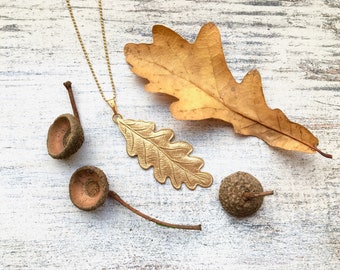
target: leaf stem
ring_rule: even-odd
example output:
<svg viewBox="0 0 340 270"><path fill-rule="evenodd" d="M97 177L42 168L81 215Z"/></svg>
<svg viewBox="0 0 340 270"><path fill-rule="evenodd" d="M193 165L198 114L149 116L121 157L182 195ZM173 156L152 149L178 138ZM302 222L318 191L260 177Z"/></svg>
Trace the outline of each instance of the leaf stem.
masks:
<svg viewBox="0 0 340 270"><path fill-rule="evenodd" d="M112 198L131 211L136 214L144 218L145 219L155 223L162 226L174 228L178 229L193 230L201 230L201 225L182 225L169 223L161 221L157 219L151 217L145 214L134 208L123 200L116 192L110 190L108 195Z"/></svg>
<svg viewBox="0 0 340 270"><path fill-rule="evenodd" d="M315 149L318 153L327 158L328 158L332 159L332 155L330 154L325 153L320 150L319 149L315 147Z"/></svg>
<svg viewBox="0 0 340 270"><path fill-rule="evenodd" d="M76 118L80 123L80 120L77 108L74 97L72 87L71 85L73 84L69 81L64 82L63 84L67 90L69 95L70 100L73 112L73 113Z"/></svg>

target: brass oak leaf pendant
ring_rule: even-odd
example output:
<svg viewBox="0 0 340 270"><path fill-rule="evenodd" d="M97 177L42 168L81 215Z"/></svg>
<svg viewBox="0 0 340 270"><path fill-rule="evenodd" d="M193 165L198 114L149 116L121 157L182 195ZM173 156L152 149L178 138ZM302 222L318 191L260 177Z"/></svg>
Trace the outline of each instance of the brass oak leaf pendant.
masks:
<svg viewBox="0 0 340 270"><path fill-rule="evenodd" d="M261 78L257 70L250 71L244 78L241 83L236 82L229 69L225 60L219 31L213 23L208 23L202 27L195 42L191 44L173 31L163 26L157 25L153 27L153 44L127 44L124 50L127 62L132 66L131 70L138 75L150 81L145 87L146 91L164 93L175 97L179 100L170 105L170 111L175 118L181 120L199 120L211 118L219 119L232 124L236 133L255 136L263 140L270 145L288 150L292 150L310 153L318 152L327 157L332 156L321 152L317 147L318 139L308 130L299 124L291 122L280 109L270 109L267 105L263 94Z"/></svg>
<svg viewBox="0 0 340 270"><path fill-rule="evenodd" d="M209 173L199 171L204 164L204 162L201 158L189 156L193 149L189 143L180 141L174 142L170 142L174 136L172 129L162 129L155 132L155 124L152 122L139 121L118 117L116 121L119 128L126 140L127 146L127 152L130 157L138 156L139 165L146 170L152 166L154 167L154 176L159 183L165 183L166 179L169 178L174 188L179 189L183 183L192 191L196 186L207 187L211 186L213 179Z"/></svg>

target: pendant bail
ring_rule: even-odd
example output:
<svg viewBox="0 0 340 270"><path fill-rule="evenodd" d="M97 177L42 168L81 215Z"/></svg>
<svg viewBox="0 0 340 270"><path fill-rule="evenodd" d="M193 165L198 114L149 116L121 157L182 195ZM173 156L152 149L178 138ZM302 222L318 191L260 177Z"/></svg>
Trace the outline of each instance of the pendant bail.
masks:
<svg viewBox="0 0 340 270"><path fill-rule="evenodd" d="M118 113L118 112L115 99L114 98L112 99L107 100L108 105L110 106L116 116Z"/></svg>

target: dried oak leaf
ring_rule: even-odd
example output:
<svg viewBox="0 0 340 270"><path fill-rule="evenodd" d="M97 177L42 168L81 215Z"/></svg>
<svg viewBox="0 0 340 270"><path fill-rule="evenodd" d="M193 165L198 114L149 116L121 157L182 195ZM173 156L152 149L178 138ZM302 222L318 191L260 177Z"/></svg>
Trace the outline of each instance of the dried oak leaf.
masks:
<svg viewBox="0 0 340 270"><path fill-rule="evenodd" d="M224 57L220 35L217 27L211 22L202 27L195 42L191 44L169 28L159 25L153 26L153 44L127 44L124 50L127 62L132 66L131 70L136 74L150 81L145 87L146 91L164 93L175 97L179 100L171 104L170 111L175 118L181 120L199 120L211 118L219 119L232 124L236 133L255 136L262 139L271 146L308 153L318 152L327 157L332 157L317 149L318 139L304 127L289 120L280 109L270 109L266 104L262 89L261 77L257 70L250 71L243 79L241 83L236 82L229 69Z"/></svg>

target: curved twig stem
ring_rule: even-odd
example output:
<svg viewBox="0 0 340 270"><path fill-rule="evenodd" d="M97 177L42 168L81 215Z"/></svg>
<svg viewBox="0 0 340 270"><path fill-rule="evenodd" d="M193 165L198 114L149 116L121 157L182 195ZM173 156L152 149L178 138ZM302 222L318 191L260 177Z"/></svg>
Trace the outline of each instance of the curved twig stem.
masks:
<svg viewBox="0 0 340 270"><path fill-rule="evenodd" d="M77 108L74 97L72 87L71 85L73 84L69 81L65 82L63 84L67 90L69 95L70 100L73 112L73 113L76 118L80 122L79 114Z"/></svg>
<svg viewBox="0 0 340 270"><path fill-rule="evenodd" d="M155 223L162 226L174 228L178 229L193 230L201 230L201 225L186 225L174 224L166 222L161 221L157 219L151 217L145 214L134 208L123 200L116 192L110 190L108 195L125 207L134 213L144 218L145 219Z"/></svg>

